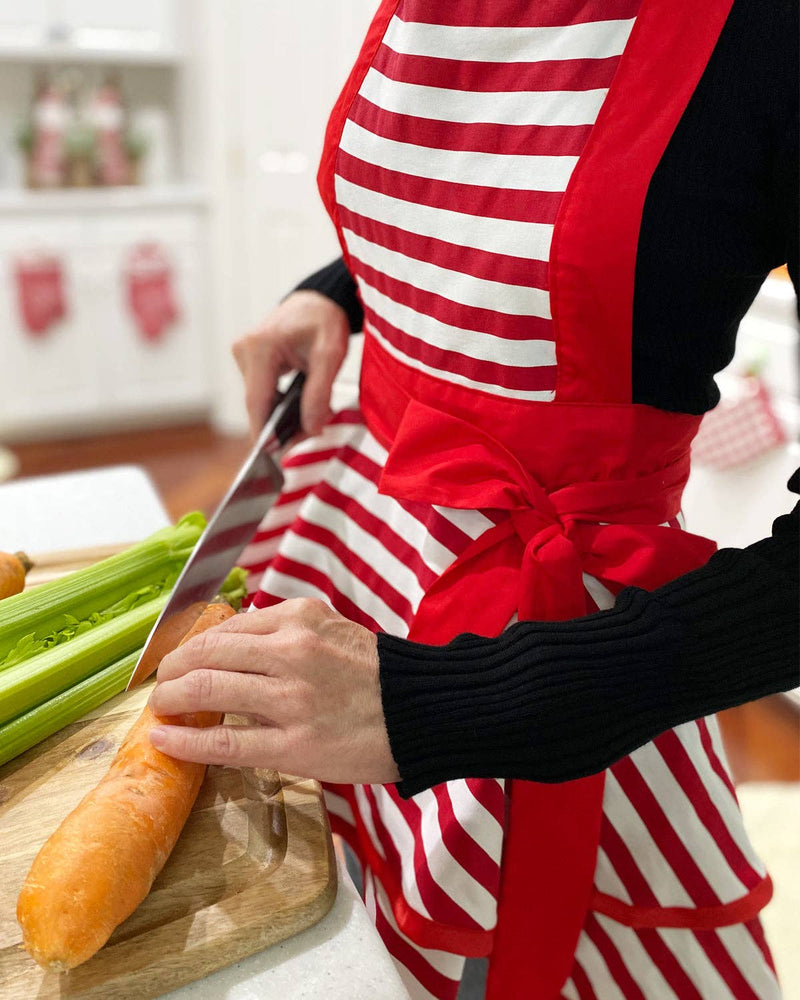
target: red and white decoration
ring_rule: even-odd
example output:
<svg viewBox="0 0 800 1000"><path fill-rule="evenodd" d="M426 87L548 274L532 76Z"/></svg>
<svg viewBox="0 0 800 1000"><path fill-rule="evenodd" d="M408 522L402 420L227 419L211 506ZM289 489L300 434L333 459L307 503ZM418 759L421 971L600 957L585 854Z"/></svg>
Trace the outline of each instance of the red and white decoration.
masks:
<svg viewBox="0 0 800 1000"><path fill-rule="evenodd" d="M768 390L763 380L756 376L733 376L719 404L705 415L692 446L693 460L702 465L721 470L745 464L785 443L788 438L773 409Z"/></svg>
<svg viewBox="0 0 800 1000"><path fill-rule="evenodd" d="M180 315L174 292L174 271L170 260L163 247L155 243L143 243L134 248L126 263L124 277L128 305L144 340L154 342L160 340Z"/></svg>
<svg viewBox="0 0 800 1000"><path fill-rule="evenodd" d="M53 325L64 319L67 314L63 267L62 261L57 256L48 254L30 254L18 258L14 265L19 313L25 330L31 337L40 337L49 331Z"/></svg>

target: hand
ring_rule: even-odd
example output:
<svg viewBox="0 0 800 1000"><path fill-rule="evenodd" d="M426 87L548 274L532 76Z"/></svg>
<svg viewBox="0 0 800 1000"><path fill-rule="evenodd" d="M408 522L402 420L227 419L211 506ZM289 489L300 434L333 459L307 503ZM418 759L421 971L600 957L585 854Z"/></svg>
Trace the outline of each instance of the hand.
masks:
<svg viewBox="0 0 800 1000"><path fill-rule="evenodd" d="M350 330L347 316L343 309L321 293L309 290L300 290L292 293L273 311L259 328L235 342L231 350L245 381L245 396L251 432L254 438L258 435L270 410L280 375L298 369L308 372L301 399L301 420L303 430L310 435L318 433L330 416L330 397L334 378L346 354Z"/></svg>
<svg viewBox="0 0 800 1000"><path fill-rule="evenodd" d="M294 775L344 783L384 783L400 780L391 752L382 709L376 638L371 632L334 612L321 600L293 599L271 608L240 614L188 641L163 659L158 671L158 683L150 697L150 708L161 717L201 711L229 712L248 717L251 723L243 726L223 725L202 729L180 726L155 727L150 738L157 748L176 758L212 764L273 768Z"/></svg>

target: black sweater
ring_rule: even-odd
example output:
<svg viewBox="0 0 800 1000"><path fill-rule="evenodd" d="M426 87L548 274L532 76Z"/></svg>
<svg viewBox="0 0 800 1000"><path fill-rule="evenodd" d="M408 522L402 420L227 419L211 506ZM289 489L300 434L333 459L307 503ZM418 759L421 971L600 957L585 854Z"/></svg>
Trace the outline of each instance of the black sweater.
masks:
<svg viewBox="0 0 800 1000"><path fill-rule="evenodd" d="M772 536L742 550L722 549L703 567L650 594L632 587L621 592L614 609L565 623L521 622L493 640L466 634L439 648L380 634L378 639L383 702L391 748L403 779L399 790L407 795L456 776L504 776L551 782L573 779L603 769L671 726L800 684L798 555L800 506L774 523ZM633 401L677 412L703 413L719 400L713 375L730 361L739 324L769 270L787 261L797 288L798 242L797 0L736 0L712 57L652 179L643 211L635 278L632 367ZM353 279L339 259L299 285L325 293L346 310L353 330L361 329L363 315ZM789 487L800 494L797 474Z"/></svg>

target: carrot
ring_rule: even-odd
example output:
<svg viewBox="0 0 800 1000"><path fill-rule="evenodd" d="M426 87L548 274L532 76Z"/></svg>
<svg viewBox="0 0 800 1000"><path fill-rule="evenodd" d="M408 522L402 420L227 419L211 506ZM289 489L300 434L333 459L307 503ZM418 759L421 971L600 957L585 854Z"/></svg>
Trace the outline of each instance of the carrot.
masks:
<svg viewBox="0 0 800 1000"><path fill-rule="evenodd" d="M149 741L149 732L158 722L216 725L221 717L213 712L167 719L157 717L146 706L123 742L106 775L80 802L40 849L18 897L17 918L23 930L23 945L41 966L60 972L85 962L104 945L116 927L129 916L144 899L171 852L188 817L204 777L206 766L176 760L161 753ZM209 604L180 643L235 614L231 607Z"/></svg>
<svg viewBox="0 0 800 1000"><path fill-rule="evenodd" d="M0 552L0 599L21 593L25 585L26 574L32 567L32 563L24 552L8 553Z"/></svg>

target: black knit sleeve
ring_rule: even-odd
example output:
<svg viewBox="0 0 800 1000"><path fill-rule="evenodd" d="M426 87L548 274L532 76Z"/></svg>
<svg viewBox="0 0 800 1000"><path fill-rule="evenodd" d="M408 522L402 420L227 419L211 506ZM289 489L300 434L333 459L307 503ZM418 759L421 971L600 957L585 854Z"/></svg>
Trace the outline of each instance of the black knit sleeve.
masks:
<svg viewBox="0 0 800 1000"><path fill-rule="evenodd" d="M651 593L633 587L622 591L613 609L566 622L528 622L515 625L495 639L463 634L444 647L426 646L382 634L378 638L383 704L391 747L402 778L399 791L406 796L456 777L515 777L544 782L562 782L600 771L672 726L800 684L798 551L800 503L792 513L775 520L772 536L743 549L721 549L706 565ZM800 493L797 473L789 487Z"/></svg>
<svg viewBox="0 0 800 1000"><path fill-rule="evenodd" d="M294 290L310 290L317 291L329 298L341 307L347 314L351 332L360 332L363 328L363 309L357 293L357 286L342 257L340 257L303 280Z"/></svg>

